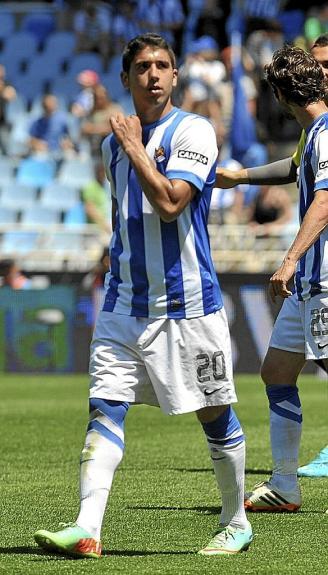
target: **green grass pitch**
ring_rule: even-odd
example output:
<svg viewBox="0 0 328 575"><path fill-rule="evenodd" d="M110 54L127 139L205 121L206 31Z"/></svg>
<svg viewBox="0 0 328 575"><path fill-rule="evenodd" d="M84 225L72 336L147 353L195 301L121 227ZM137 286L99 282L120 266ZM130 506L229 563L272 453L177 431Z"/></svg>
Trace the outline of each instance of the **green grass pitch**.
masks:
<svg viewBox="0 0 328 575"><path fill-rule="evenodd" d="M323 513L328 506L328 479L301 479L304 504L298 514L249 514L256 537L248 552L232 557L200 557L195 554L209 539L216 527L220 504L203 434L193 414L173 417L164 416L158 409L141 406L131 408L126 425L127 446L124 459L116 475L103 529L104 556L99 560L75 560L45 553L34 544L33 533L40 528L56 529L60 521L75 520L78 506L79 455L83 444L87 417L88 380L86 376L27 376L1 375L0 380L0 413L1 429L0 498L0 575L45 575L56 573L63 575L105 574L150 575L228 574L284 575L306 573L313 575L327 573L328 557L328 516ZM271 466L269 446L267 401L258 376L237 376L236 380L239 399L236 409L247 437L247 488L268 477ZM327 382L311 376L302 376L300 386L304 415L301 462L305 462L327 443Z"/></svg>

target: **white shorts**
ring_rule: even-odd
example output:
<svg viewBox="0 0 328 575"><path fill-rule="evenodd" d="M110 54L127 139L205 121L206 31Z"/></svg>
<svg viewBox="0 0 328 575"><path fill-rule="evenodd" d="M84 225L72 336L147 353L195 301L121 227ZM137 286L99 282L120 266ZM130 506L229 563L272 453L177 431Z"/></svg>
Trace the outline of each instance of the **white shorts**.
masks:
<svg viewBox="0 0 328 575"><path fill-rule="evenodd" d="M177 320L166 319L137 318L104 311L99 312L91 346L90 365L91 382L90 387L90 397L160 406L166 414L179 414L194 411L207 406L226 405L237 401L234 386L232 368L230 335L225 310L221 310L203 317Z"/></svg>
<svg viewBox="0 0 328 575"><path fill-rule="evenodd" d="M285 300L275 322L269 345L269 346L287 351L304 354L306 360L323 359L328 357L328 294L319 294L303 302L298 300L296 294L294 294Z"/></svg>

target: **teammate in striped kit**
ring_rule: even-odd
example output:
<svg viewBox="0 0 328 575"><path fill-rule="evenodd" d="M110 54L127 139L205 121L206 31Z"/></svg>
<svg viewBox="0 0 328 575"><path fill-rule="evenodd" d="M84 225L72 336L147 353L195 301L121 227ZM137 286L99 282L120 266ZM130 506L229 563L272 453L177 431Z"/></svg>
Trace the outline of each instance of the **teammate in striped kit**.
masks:
<svg viewBox="0 0 328 575"><path fill-rule="evenodd" d="M327 253L328 231L328 111L325 104L326 86L324 74L320 65L312 56L299 48L286 47L274 53L272 62L267 68L267 77L279 102L288 113L294 116L306 132L306 140L299 171L300 216L300 229L281 266L270 279L270 293L273 300L278 296L284 297L284 302L274 326L267 354L262 367L262 378L265 383L270 407L270 422L273 474L269 481L256 485L253 491L246 498L245 507L252 511L297 511L301 504L301 495L297 480L298 458L302 420L302 412L296 382L306 360L321 360L327 369L328 347L328 331L326 327L328 319L328 264ZM290 282L295 274L295 293L290 292Z"/></svg>
<svg viewBox="0 0 328 575"><path fill-rule="evenodd" d="M171 92L177 81L175 57L167 42L156 34L145 34L130 41L123 52L122 84L131 91L137 115L126 117L120 114L110 119L113 134L105 139L102 147L104 163L113 194L113 236L111 244L111 270L106 281L107 291L103 309L99 314L91 347L90 419L81 461L81 508L76 522L57 532L41 530L35 534L36 542L44 548L82 557L97 557L101 554L100 533L108 497L115 471L122 458L124 446L124 419L131 403L143 403L160 406L166 414L179 414L195 411L205 433L222 501L222 510L217 533L200 553L204 555L234 554L247 549L252 540L252 530L244 511L244 484L245 442L240 424L231 406L236 400L233 381L229 330L217 279L211 258L206 226L217 159L217 146L214 130L206 119L183 112L172 105Z"/></svg>

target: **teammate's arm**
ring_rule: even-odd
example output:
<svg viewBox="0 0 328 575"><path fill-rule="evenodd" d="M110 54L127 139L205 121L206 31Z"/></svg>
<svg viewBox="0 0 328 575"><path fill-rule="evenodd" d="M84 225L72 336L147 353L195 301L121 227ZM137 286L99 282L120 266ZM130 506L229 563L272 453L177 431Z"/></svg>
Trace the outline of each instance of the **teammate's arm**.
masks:
<svg viewBox="0 0 328 575"><path fill-rule="evenodd" d="M299 260L315 242L319 237L321 233L328 224L328 190L322 189L315 193L314 199L306 213L295 239L288 251L281 266L273 275L270 279L269 292L274 302L276 295L278 295L284 298L291 296L291 292L288 287L288 284L295 272L296 265Z"/></svg>
<svg viewBox="0 0 328 575"><path fill-rule="evenodd" d="M221 167L216 168L216 176L215 187L223 188L224 189L234 187L239 184L270 185L278 185L290 183L296 181L296 177L297 167L293 161L293 157L289 157L281 160L258 167L248 168L244 168L234 171Z"/></svg>
<svg viewBox="0 0 328 575"><path fill-rule="evenodd" d="M170 180L158 172L155 166L149 157L142 143L142 134L140 122L137 116L124 117L121 113L110 118L111 127L117 140L127 155L136 173L142 188L149 202L163 221L168 222L174 221L184 209L191 200L196 192L196 187L186 181L178 179L174 179Z"/></svg>

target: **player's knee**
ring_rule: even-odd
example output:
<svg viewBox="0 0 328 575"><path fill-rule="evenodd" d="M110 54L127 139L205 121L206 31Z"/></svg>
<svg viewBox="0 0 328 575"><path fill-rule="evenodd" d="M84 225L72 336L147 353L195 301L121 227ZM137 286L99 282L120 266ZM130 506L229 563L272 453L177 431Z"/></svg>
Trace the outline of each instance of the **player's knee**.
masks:
<svg viewBox="0 0 328 575"><path fill-rule="evenodd" d="M215 420L224 413L229 406L228 405L225 405L221 406L209 406L196 411L196 413L197 417L201 424L202 423L208 423Z"/></svg>

